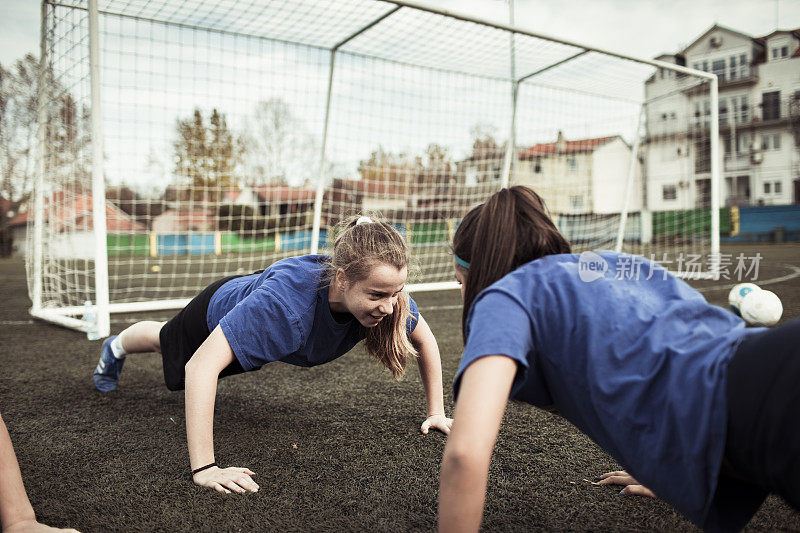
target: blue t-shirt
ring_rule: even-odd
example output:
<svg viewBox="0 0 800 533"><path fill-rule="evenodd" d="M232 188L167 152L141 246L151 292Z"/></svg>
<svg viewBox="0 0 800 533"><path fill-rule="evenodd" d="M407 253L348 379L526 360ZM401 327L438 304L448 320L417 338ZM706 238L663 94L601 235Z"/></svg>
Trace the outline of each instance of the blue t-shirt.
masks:
<svg viewBox="0 0 800 533"><path fill-rule="evenodd" d="M608 252L579 255L569 254L547 256L522 266L481 292L470 309L466 324L467 342L454 386L457 395L460 376L467 366L482 356L501 354L512 358L519 364L510 397L544 408L553 408L607 451L638 480L699 525L704 525L715 492L725 444L727 415L725 391L727 364L744 335L762 330L746 330L744 321L725 309L708 304L701 294L660 266L640 257Z"/></svg>
<svg viewBox="0 0 800 533"><path fill-rule="evenodd" d="M366 329L354 318L344 324L336 321L331 313L328 300L328 284L322 280L330 257L319 255L309 255L285 259L275 263L262 272L232 279L219 288L211 298L207 312L207 322L210 332L219 324L239 363L245 371L256 370L268 362L279 361L299 366L310 367L331 361L346 353L365 337ZM416 303L409 297L410 314L406 327L409 335L414 331L419 315Z"/></svg>

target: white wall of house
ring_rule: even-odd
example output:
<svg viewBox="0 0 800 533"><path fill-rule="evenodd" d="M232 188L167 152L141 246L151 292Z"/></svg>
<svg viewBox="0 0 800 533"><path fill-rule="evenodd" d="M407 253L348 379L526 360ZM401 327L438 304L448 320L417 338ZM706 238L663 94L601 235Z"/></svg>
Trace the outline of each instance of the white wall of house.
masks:
<svg viewBox="0 0 800 533"><path fill-rule="evenodd" d="M542 155L538 163L539 167L536 173L537 161L533 159L518 162L518 184L530 186L542 196L551 212L561 214L576 214L592 212L591 180L593 163L591 153L559 153Z"/></svg>
<svg viewBox="0 0 800 533"><path fill-rule="evenodd" d="M539 160L534 159L519 161L517 167L517 183L531 187L543 197L553 214L580 214L589 213L608 214L622 211L632 148L619 137L589 152L548 154L540 156ZM642 193L641 166L637 163L630 195L629 211L640 210L642 205Z"/></svg>
<svg viewBox="0 0 800 533"><path fill-rule="evenodd" d="M693 197L690 186L693 174L693 159L690 154L690 147L683 138L671 138L650 144L646 147L645 168L647 179L647 208L655 211L687 209L692 206Z"/></svg>
<svg viewBox="0 0 800 533"><path fill-rule="evenodd" d="M641 181L641 167L638 161L634 167L634 173L631 190L627 191L627 182L632 153L631 147L619 137L595 149L591 156L592 164L592 185L591 189L593 212L602 214L609 213L619 213L623 211L626 193L628 197L628 211L639 211L642 206Z"/></svg>
<svg viewBox="0 0 800 533"><path fill-rule="evenodd" d="M73 232L57 234L48 239L47 250L47 255L52 258L65 259L90 259L94 258L95 240L94 232L89 232Z"/></svg>
<svg viewBox="0 0 800 533"><path fill-rule="evenodd" d="M761 148L761 162L751 166L754 186L754 202L768 204L787 204L792 202L793 178L792 169L800 168L800 151L795 145L793 136L787 124L774 128L760 128L756 130L755 144ZM788 117L790 100L795 93L800 93L800 57L790 57L800 43L788 34L778 34L768 39L766 45L767 61L759 66L759 79L753 90L753 99L756 106L761 103L763 94L776 91L780 93L780 114L782 119ZM755 107L754 117L758 117L764 113L762 107ZM780 57L780 50L785 47L789 50L787 57ZM764 182L774 182L769 188L770 192L765 192ZM779 58L772 58L773 50L779 50ZM775 148L774 135L779 135L778 148ZM779 183L779 193L775 193L774 181Z"/></svg>
<svg viewBox="0 0 800 533"><path fill-rule="evenodd" d="M365 196L362 203L362 207L363 211L373 211L382 212L392 210L400 210L406 208L406 200L403 198L391 198L369 197Z"/></svg>
<svg viewBox="0 0 800 533"><path fill-rule="evenodd" d="M749 36L717 27L708 31L683 52L687 66L717 73L720 77L721 173L720 206L729 201L742 202L742 197L731 196L737 180L746 179L750 193L749 204L787 204L793 201L793 181L800 166L800 150L796 147L787 121L789 100L796 93L800 93L800 57L791 57L800 45L800 41L789 33L779 32L767 38L765 47ZM647 127L651 140L647 147L646 173L648 205L654 210L694 208L697 197L696 180L708 178L708 173L696 175L694 163L698 148L688 140L684 143L688 151L687 161L672 157L680 144L680 130L688 131L697 123L706 123L710 117L710 97L706 94L679 93L648 105ZM646 99L652 99L686 85L692 78L681 78L657 73L645 86ZM780 91L780 120L764 123L762 103L763 93ZM753 58L766 50L767 62L751 65ZM674 61L674 56L660 56L661 60ZM778 50L778 57L773 57L773 49ZM665 186L668 193L665 199L663 193ZM673 185L677 186L673 197Z"/></svg>

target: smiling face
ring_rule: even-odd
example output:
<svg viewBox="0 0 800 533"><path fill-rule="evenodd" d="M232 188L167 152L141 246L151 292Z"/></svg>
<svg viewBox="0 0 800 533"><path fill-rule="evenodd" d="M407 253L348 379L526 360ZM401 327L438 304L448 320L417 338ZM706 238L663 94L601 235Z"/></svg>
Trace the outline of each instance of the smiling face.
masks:
<svg viewBox="0 0 800 533"><path fill-rule="evenodd" d="M370 328L376 326L393 313L398 299L406 281L408 270L405 266L401 269L385 263L379 263L372 267L368 276L364 279L353 282L348 280L343 270L339 269L336 274L335 281L331 286L329 297L331 310L338 312L347 312L351 314L365 327Z"/></svg>

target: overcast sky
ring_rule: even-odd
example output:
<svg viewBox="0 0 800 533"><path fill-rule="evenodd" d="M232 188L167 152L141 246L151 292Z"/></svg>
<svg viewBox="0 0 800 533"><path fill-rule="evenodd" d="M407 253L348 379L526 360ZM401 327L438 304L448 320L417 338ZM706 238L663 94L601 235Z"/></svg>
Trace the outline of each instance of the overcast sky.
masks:
<svg viewBox="0 0 800 533"><path fill-rule="evenodd" d="M675 52L691 42L715 22L754 36L767 34L776 28L791 29L800 27L800 2L793 0L674 0L668 3L657 0L571 0L564 2L554 2L547 0L515 0L515 25L535 31L618 52L642 57L651 58L663 52ZM28 52L39 53L40 4L39 0L0 0L0 64L9 65ZM430 4L505 23L508 22L508 3L502 0L430 0Z"/></svg>
<svg viewBox="0 0 800 533"><path fill-rule="evenodd" d="M169 88L147 75L131 78L135 65L114 65L111 58L105 70L107 108L104 129L107 177L114 183L162 184L170 180L175 118L191 115L192 108L221 107L234 130L243 128L257 101L275 97L287 102L305 129L319 142L324 91L327 86L327 57L310 63L285 46L268 47L262 55L237 54L234 62L213 60L222 48L200 38L190 51L180 44L149 59L144 71L168 71L162 63L174 56L194 65L190 74L173 79ZM369 76L355 58L351 67L343 57L338 64L338 93L334 103L328 147L329 160L339 166L338 175L355 175L358 161L379 145L393 152L418 153L431 141L447 147L455 158L464 157L472 147L472 126L485 125L501 141L509 130L505 124L510 106L510 92L500 83L432 74L424 69L414 74L424 76L419 84L401 68L389 65L380 77ZM767 35L777 27L785 29L800 28L800 0L675 0L667 7L654 0L577 0L559 3L543 0L515 0L515 25L542 34L644 59L681 50L716 22L753 36ZM522 91L516 141L524 143L545 142L561 130L571 139L617 134L630 138L638 113L638 106L572 95L572 100L560 92L533 88ZM27 52L39 53L40 0L0 0L0 63L8 67ZM430 0L431 5L502 23L509 22L509 3L503 0ZM612 75L604 78L615 91L641 90L641 81L650 74L626 65L633 70L618 88ZM240 91L221 74L206 78L208 72L216 72L222 65L235 68L242 86L265 88L264 92ZM127 26L107 28L106 39L136 39ZM266 84L264 62L283 68L284 77ZM402 109L393 105L393 95L402 93L406 101ZM435 54L434 39L428 39L423 54ZM313 173L314 165L303 164L306 174ZM124 108L116 104L121 101L134 103ZM532 100L540 105L525 105Z"/></svg>

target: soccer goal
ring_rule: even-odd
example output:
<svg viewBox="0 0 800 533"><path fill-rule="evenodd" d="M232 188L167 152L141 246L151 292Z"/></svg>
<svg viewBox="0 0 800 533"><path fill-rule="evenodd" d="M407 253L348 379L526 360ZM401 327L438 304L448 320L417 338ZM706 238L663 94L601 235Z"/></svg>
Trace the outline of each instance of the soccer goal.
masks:
<svg viewBox="0 0 800 533"><path fill-rule="evenodd" d="M27 267L33 316L102 335L109 334L110 313L178 308L216 277L251 272L289 255L325 252L333 226L344 217L363 212L382 214L404 234L414 253L411 291L454 287L450 243L463 214L503 186L529 184L544 197L556 222L577 251L614 248L651 257L683 275L713 274L720 224L717 86L715 76L683 67L677 57L656 61L635 58L414 2L362 0L224 1L43 0L37 185L29 216ZM702 271L687 269L677 255L703 257ZM94 320L80 320L89 309Z"/></svg>

